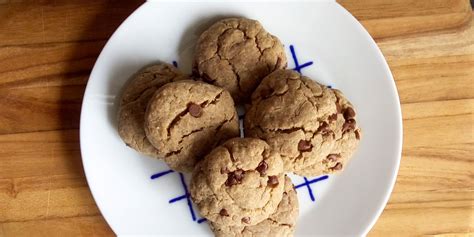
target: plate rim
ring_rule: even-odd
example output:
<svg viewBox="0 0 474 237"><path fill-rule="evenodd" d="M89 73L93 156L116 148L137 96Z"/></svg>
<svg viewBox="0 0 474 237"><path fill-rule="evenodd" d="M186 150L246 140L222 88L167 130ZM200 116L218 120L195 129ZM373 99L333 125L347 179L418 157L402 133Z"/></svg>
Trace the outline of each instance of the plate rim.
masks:
<svg viewBox="0 0 474 237"><path fill-rule="evenodd" d="M391 175L389 185L385 191L382 202L378 206L377 211L372 217L369 224L365 226L362 236L365 236L373 227L385 209L395 186L400 166L402 156L403 138L403 120L399 95L394 78L387 61L382 52L375 41L359 21L346 9L338 2L331 0L281 0L275 2L322 2L336 4L336 8L355 22L354 26L363 34L365 38L376 51L376 55L382 64L383 70L390 82L390 86L397 102L395 106L398 124L398 138L395 147L397 151L396 164ZM116 228L110 222L109 218L104 214L103 209L98 203L96 197L97 196L92 184L91 176L88 172L86 167L88 163L84 153L84 145L83 140L84 134L84 111L87 101L87 95L90 88L89 80L91 80L95 70L97 70L97 64L103 56L103 52L114 38L124 27L131 20L148 6L152 4L163 2L188 2L183 0L172 1L168 0L147 0L137 8L119 25L107 41L96 60L89 76L89 79L84 92L83 100L81 104L81 108L79 132L79 138L82 164L87 183L95 203L100 211L101 215L106 221L108 225L117 236L118 234ZM189 2L220 2L217 0L191 0ZM268 2L268 0L243 1L246 2ZM237 2L234 0L230 0L230 2Z"/></svg>
<svg viewBox="0 0 474 237"><path fill-rule="evenodd" d="M337 6L343 13L347 15L355 21L357 26L364 34L366 38L376 50L377 56L380 60L382 62L384 70L387 74L390 81L391 88L394 93L396 101L397 99L396 108L397 120L399 125L398 127L399 137L396 145L397 155L396 166L393 173L390 178L390 186L386 191L383 198L382 205L379 205L377 212L373 217L369 225L366 227L363 236L367 235L368 233L373 227L383 212L389 200L392 193L397 180L402 156L403 140L403 118L401 108L401 104L399 95L394 78L387 61L385 57L375 41L370 34L360 22L345 8L339 3L335 2Z"/></svg>

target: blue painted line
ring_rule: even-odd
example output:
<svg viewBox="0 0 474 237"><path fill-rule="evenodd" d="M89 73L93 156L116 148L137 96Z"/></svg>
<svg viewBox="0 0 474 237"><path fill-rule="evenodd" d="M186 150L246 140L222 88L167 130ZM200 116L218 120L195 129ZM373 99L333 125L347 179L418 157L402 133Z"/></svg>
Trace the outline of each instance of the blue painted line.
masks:
<svg viewBox="0 0 474 237"><path fill-rule="evenodd" d="M196 221L196 217L194 212L192 204L187 187L186 183L185 182L184 175L181 173L179 173L182 185L184 189L190 213L191 213L192 219L194 221Z"/></svg>
<svg viewBox="0 0 474 237"><path fill-rule="evenodd" d="M183 173L179 173L181 184L183 187L185 194L174 198L168 201L171 204L178 201L180 201L186 199L189 210L190 213L193 221L198 223L199 224L207 221L205 218L197 219L192 203L186 182L185 181ZM157 173L151 176L151 179L155 179L174 172L173 170L168 170L158 173Z"/></svg>
<svg viewBox="0 0 474 237"><path fill-rule="evenodd" d="M294 47L295 46L291 45L289 46L290 50L290 51L292 55L292 56L295 66L295 68L298 68L299 65L298 60L296 56L295 49L294 51Z"/></svg>
<svg viewBox="0 0 474 237"><path fill-rule="evenodd" d="M314 63L311 61L308 62L303 64L298 67L303 68L311 65Z"/></svg>
<svg viewBox="0 0 474 237"><path fill-rule="evenodd" d="M297 67L292 70L294 70L299 71L297 72L301 73L301 69L302 69L309 66L313 64L313 62L311 61L309 62L308 62L302 65L300 65Z"/></svg>
<svg viewBox="0 0 474 237"><path fill-rule="evenodd" d="M149 178L154 179L155 179L168 174L171 173L175 172L172 170L166 170L168 171L164 171L159 173L154 174Z"/></svg>
<svg viewBox="0 0 474 237"><path fill-rule="evenodd" d="M308 183L309 184L310 184L322 181L328 179L329 176L327 175L326 175L310 180ZM296 190L297 189L303 186L307 185L307 184L306 182L295 186ZM304 179L306 180L306 178Z"/></svg>
<svg viewBox="0 0 474 237"><path fill-rule="evenodd" d="M294 70L300 73L301 73L301 69L302 69L309 66L313 65L313 61L310 61L305 63L301 65L299 64L294 47L295 46L291 45L289 46L290 50L295 66L293 69Z"/></svg>
<svg viewBox="0 0 474 237"><path fill-rule="evenodd" d="M178 66L177 61L174 61L172 62L173 66L177 68Z"/></svg>
<svg viewBox="0 0 474 237"><path fill-rule="evenodd" d="M181 200L188 197L189 194L186 194L172 199L168 201L170 202L168 203L173 203L177 201Z"/></svg>
<svg viewBox="0 0 474 237"><path fill-rule="evenodd" d="M306 187L307 185L308 192L310 196L310 199L314 202L315 200L310 184L308 181L309 180L305 177L304 178Z"/></svg>

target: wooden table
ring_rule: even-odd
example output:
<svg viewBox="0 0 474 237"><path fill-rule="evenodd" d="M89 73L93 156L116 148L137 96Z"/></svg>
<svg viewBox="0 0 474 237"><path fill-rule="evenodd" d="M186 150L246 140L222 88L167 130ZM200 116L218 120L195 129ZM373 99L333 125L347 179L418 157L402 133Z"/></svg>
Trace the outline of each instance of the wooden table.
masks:
<svg viewBox="0 0 474 237"><path fill-rule="evenodd" d="M25 0L0 0L0 236L109 236L114 235L101 215L91 195L85 179L81 162L78 133L81 102L85 86L92 67L107 39L116 28L141 2L137 1ZM370 234L374 236L435 235L474 235L474 180L474 137L474 27L471 7L468 0L424 0L420 1L400 0L340 0L341 4L358 18L376 40L388 61L395 78L402 104L404 129L403 157L395 189L385 210Z"/></svg>

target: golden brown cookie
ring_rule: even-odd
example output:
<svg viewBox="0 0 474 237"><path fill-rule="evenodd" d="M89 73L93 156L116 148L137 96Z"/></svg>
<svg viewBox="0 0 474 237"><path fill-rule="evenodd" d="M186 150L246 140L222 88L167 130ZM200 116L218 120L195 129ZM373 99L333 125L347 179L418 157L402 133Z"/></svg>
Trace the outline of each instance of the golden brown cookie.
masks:
<svg viewBox="0 0 474 237"><path fill-rule="evenodd" d="M176 82L168 83L159 89L150 100L145 115L144 129L147 137L151 144L157 148L158 153L169 166L173 169L182 172L191 172L199 159L203 157L214 147L219 143L224 141L230 138L239 136L239 126L237 113L232 99L229 93L223 89L203 82L199 82L188 80L183 80Z"/></svg>
<svg viewBox="0 0 474 237"><path fill-rule="evenodd" d="M296 190L295 190L290 178L285 177L285 180L283 197L276 210L270 217L255 225L251 226L221 226L211 222L209 224L216 237L288 237L293 236L293 234L298 216L299 210L299 205Z"/></svg>
<svg viewBox="0 0 474 237"><path fill-rule="evenodd" d="M286 171L293 172L300 175L311 176L338 172L342 170L358 145L361 133L356 122L356 114L354 109L340 91L328 88L292 70L278 70L266 77L253 94L251 105L245 116L244 129L246 136L261 138L269 143L271 147L280 153L284 162Z"/></svg>
<svg viewBox="0 0 474 237"><path fill-rule="evenodd" d="M196 53L194 63L194 71L201 78L213 84L227 89L237 103L247 101L254 90L265 76L277 69L285 68L287 64L284 48L278 38L268 33L258 21L244 18L230 18L219 21L214 24L201 35L196 46Z"/></svg>
<svg viewBox="0 0 474 237"><path fill-rule="evenodd" d="M154 157L159 157L156 150L149 142L146 138L145 132L143 128L145 111L148 103L154 92L159 88L165 84L174 81L189 79L189 77L183 74L173 66L165 63L161 63L155 65L149 66L138 72L126 86L121 98L118 116L118 132L123 141L130 147L146 155Z"/></svg>
<svg viewBox="0 0 474 237"><path fill-rule="evenodd" d="M222 226L248 226L257 224L268 218L275 211L283 196L284 184L283 164L279 154L271 150L269 146L263 140L252 138L234 138L217 147L200 162L194 171L190 187L191 196L201 215L217 225Z"/></svg>

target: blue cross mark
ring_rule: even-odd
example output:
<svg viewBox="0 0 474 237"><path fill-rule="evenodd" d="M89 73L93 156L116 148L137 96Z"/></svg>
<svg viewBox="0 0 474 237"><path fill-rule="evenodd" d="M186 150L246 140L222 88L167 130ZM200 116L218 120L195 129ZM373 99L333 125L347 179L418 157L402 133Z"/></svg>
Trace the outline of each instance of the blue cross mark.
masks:
<svg viewBox="0 0 474 237"><path fill-rule="evenodd" d="M301 74L301 69L302 69L309 66L313 65L313 61L310 61L305 63L301 65L299 64L298 59L296 55L296 53L293 45L291 45L289 46L291 53L295 66L296 67L292 69L294 70ZM332 88L332 86L330 85L326 86L329 88Z"/></svg>
<svg viewBox="0 0 474 237"><path fill-rule="evenodd" d="M185 181L183 173L179 173L181 184L183 188L184 194L180 196L170 199L169 202L171 204L178 201L182 200L186 200L192 220L195 221L200 224L201 223L206 221L206 219L205 218L197 219L192 203L188 189L187 185ZM150 178L153 180L174 172L173 170L168 170L166 171L160 172L152 175Z"/></svg>
<svg viewBox="0 0 474 237"><path fill-rule="evenodd" d="M311 186L311 184L315 183L328 179L328 175L326 175L310 180L308 180L305 176L304 179L305 182L297 185L296 184L295 189L297 189L306 186L308 190L308 194L309 194L311 200L314 202L315 200Z"/></svg>
<svg viewBox="0 0 474 237"><path fill-rule="evenodd" d="M151 176L151 179L155 179L168 174L171 173L175 172L172 170L168 170L163 172L157 173Z"/></svg>
<svg viewBox="0 0 474 237"><path fill-rule="evenodd" d="M192 203L186 182L182 173L179 173L181 184L183 188L184 194L174 198L170 199L169 202L171 204L182 200L186 200L192 220L200 224L208 220L204 218L197 219ZM314 203L315 199L311 185L312 184L328 179L328 175L325 175L311 180L309 180L304 176L304 182L295 186L295 189L301 188L305 186L307 187L310 198ZM175 172L172 170L168 170L154 174L150 178L153 180Z"/></svg>
<svg viewBox="0 0 474 237"><path fill-rule="evenodd" d="M292 56L295 66L296 67L292 69L300 73L301 73L301 69L305 68L306 67L311 66L313 63L313 61L311 61L304 63L301 65L299 64L298 59L296 55L295 50L293 45L291 45L289 46Z"/></svg>

